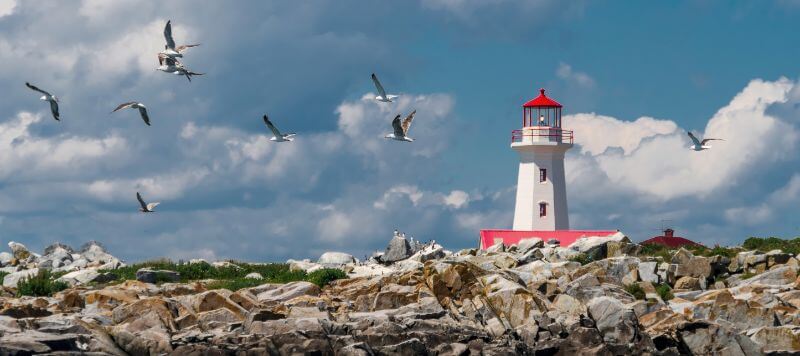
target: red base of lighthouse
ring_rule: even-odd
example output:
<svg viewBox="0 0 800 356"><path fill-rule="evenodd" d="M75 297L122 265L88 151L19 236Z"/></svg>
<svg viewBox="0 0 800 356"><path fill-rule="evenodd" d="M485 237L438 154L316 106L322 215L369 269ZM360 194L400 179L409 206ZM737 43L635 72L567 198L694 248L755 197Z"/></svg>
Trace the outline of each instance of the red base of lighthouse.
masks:
<svg viewBox="0 0 800 356"><path fill-rule="evenodd" d="M619 230L566 230L544 231L528 231L512 230L488 229L486 230L480 230L480 248L485 249L497 243L502 243L507 246L517 244L522 240L528 238L539 238L546 242L552 239L557 239L562 247L567 247L581 237L601 237L610 236L617 233Z"/></svg>

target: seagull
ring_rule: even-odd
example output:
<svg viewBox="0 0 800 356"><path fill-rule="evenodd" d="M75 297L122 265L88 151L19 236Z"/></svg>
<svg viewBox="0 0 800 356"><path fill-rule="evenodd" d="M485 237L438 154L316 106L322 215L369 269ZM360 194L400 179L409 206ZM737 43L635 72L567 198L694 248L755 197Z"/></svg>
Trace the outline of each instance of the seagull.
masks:
<svg viewBox="0 0 800 356"><path fill-rule="evenodd" d="M705 144L709 141L716 140L725 141L722 139L710 138L706 138L701 141L690 132L686 132L691 139L693 143L693 145L689 147L692 150L696 151L700 151L708 149L710 149L712 146Z"/></svg>
<svg viewBox="0 0 800 356"><path fill-rule="evenodd" d="M163 53L159 53L158 57L160 66L155 69L169 73L173 73L177 75L185 75L191 83L191 76L198 75L203 75L203 73L196 73L189 70L182 65L178 60L167 55Z"/></svg>
<svg viewBox="0 0 800 356"><path fill-rule="evenodd" d="M145 213L149 213L154 212L155 207L159 205L160 203L161 202L156 202L147 204L142 198L139 192L137 192L136 195L137 199L140 204L141 208L140 207L139 211Z"/></svg>
<svg viewBox="0 0 800 356"><path fill-rule="evenodd" d="M141 116L146 125L151 126L149 117L145 105L139 102L129 102L121 104L115 109L112 112L112 113L125 108L138 109Z"/></svg>
<svg viewBox="0 0 800 356"><path fill-rule="evenodd" d="M263 117L263 119L268 128L272 131L274 137L270 138L270 141L281 142L290 142L294 140L295 133L291 133L283 134L277 129L269 119L266 113Z"/></svg>
<svg viewBox="0 0 800 356"><path fill-rule="evenodd" d="M171 20L168 21L164 29L164 35L166 42L165 46L165 50L160 53L172 58L184 57L182 53L185 49L193 47L199 46L199 44L195 44L176 46L175 42L172 36Z"/></svg>
<svg viewBox="0 0 800 356"><path fill-rule="evenodd" d="M387 95L383 87L374 73L372 73L371 77L374 84L379 94L379 95L375 97L375 100L383 102L392 102L392 98L393 99L397 98L397 95Z"/></svg>
<svg viewBox="0 0 800 356"><path fill-rule="evenodd" d="M385 138L401 141L412 142L415 140L407 136L410 127L414 117L416 110L413 110L402 122L402 124L400 119L401 115L399 114L392 120L392 125L394 132L385 136Z"/></svg>
<svg viewBox="0 0 800 356"><path fill-rule="evenodd" d="M26 81L26 86L31 89L38 92L45 94L39 99L45 101L49 101L51 110L53 116L56 121L60 121L59 109L58 104L58 98L43 90L33 85Z"/></svg>

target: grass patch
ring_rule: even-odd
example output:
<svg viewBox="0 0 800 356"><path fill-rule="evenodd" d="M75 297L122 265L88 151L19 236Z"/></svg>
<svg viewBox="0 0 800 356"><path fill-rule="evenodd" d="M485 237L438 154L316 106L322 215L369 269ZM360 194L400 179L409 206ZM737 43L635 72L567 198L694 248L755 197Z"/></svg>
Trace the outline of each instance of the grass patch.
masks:
<svg viewBox="0 0 800 356"><path fill-rule="evenodd" d="M665 246L657 244L643 244L639 254L641 256L661 257L662 261L669 262L672 257L671 250Z"/></svg>
<svg viewBox="0 0 800 356"><path fill-rule="evenodd" d="M302 271L290 271L288 264L279 263L273 264L254 264L232 261L226 266L216 267L206 262L195 263L175 262L164 259L133 264L113 270L99 271L113 273L118 277L116 283L126 280L136 280L136 271L142 268L150 268L156 270L168 270L178 272L180 276L180 281L185 283L190 281L212 279L216 281L209 284L209 288L215 289L222 288L234 291L239 289L251 287L267 283L286 283L296 281L308 281L316 284L321 287L336 279L347 278L346 274L342 271L337 269L323 269L309 273ZM260 280L243 278L248 274L257 272L264 278ZM159 280L158 274L156 278L157 282L164 282L168 279Z"/></svg>
<svg viewBox="0 0 800 356"><path fill-rule="evenodd" d="M5 276L9 274L9 272L0 272L0 282L2 282L2 281L5 277Z"/></svg>
<svg viewBox="0 0 800 356"><path fill-rule="evenodd" d="M762 252L766 252L777 249L787 253L796 254L800 253L800 236L793 239L783 239L775 237L763 238L755 237L747 238L742 245L746 250L757 250Z"/></svg>
<svg viewBox="0 0 800 356"><path fill-rule="evenodd" d="M51 296L57 292L67 289L69 286L66 282L56 281L48 270L40 270L37 275L20 280L17 286L17 296L35 296L39 297L44 296Z"/></svg>
<svg viewBox="0 0 800 356"><path fill-rule="evenodd" d="M580 263L581 265L585 265L592 262L591 258L590 257L583 253L579 254L569 258L569 261L576 262Z"/></svg>
<svg viewBox="0 0 800 356"><path fill-rule="evenodd" d="M665 302L674 298L671 287L668 284L664 283L665 284L660 284L656 286L656 291L657 293L660 297Z"/></svg>
<svg viewBox="0 0 800 356"><path fill-rule="evenodd" d="M740 280L746 280L751 278L755 276L756 274L757 273L746 272L744 273L743 273L739 276Z"/></svg>
<svg viewBox="0 0 800 356"><path fill-rule="evenodd" d="M632 283L624 286L625 291L632 295L638 300L644 300L646 296L646 294L644 290L640 285L636 283Z"/></svg>

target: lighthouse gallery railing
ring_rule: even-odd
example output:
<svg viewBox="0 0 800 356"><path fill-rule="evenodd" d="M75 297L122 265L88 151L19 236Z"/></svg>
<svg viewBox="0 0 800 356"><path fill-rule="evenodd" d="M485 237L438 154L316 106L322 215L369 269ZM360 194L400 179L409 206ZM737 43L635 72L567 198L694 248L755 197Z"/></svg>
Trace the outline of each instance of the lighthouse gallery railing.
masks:
<svg viewBox="0 0 800 356"><path fill-rule="evenodd" d="M542 138L548 138L547 141L556 142L560 142L572 144L574 140L574 134L572 130L566 130L558 128L548 127L543 126L539 127L533 126L515 130L512 131L511 140L512 143L519 142L523 142L525 138L530 137L534 141L542 141Z"/></svg>

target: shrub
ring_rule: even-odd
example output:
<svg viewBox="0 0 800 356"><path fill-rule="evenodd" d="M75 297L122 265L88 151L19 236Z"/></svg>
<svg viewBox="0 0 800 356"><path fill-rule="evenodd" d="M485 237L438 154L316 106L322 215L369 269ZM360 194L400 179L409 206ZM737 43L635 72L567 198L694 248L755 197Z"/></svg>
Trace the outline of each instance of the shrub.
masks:
<svg viewBox="0 0 800 356"><path fill-rule="evenodd" d="M751 237L746 239L742 245L746 250L757 250L763 252L767 252L771 250L779 249L786 253L796 254L800 253L800 237L792 239L783 239L775 237L763 238Z"/></svg>
<svg viewBox="0 0 800 356"><path fill-rule="evenodd" d="M336 269L327 268L323 268L309 273L306 280L315 284L322 288L327 285L334 280L347 278L347 275L342 270Z"/></svg>
<svg viewBox="0 0 800 356"><path fill-rule="evenodd" d="M656 287L656 291L657 293L660 297L665 302L674 298L674 296L672 292L672 290L669 285L665 283L666 284L661 284L657 286Z"/></svg>
<svg viewBox="0 0 800 356"><path fill-rule="evenodd" d="M40 270L36 275L29 278L22 279L17 286L17 296L51 296L55 293L68 288L70 286L65 282L54 280L48 270Z"/></svg>
<svg viewBox="0 0 800 356"><path fill-rule="evenodd" d="M641 250L638 255L642 256L661 257L663 261L669 262L672 257L670 251L670 249L665 246L657 244L643 244Z"/></svg>
<svg viewBox="0 0 800 356"><path fill-rule="evenodd" d="M236 278L238 279L219 280L209 283L207 286L208 289L226 289L234 292L240 289L248 288L257 286L268 282L261 280L249 278Z"/></svg>
<svg viewBox="0 0 800 356"><path fill-rule="evenodd" d="M628 293L632 295L638 300L644 300L646 296L646 294L644 290L640 285L636 283L632 283L625 286L624 288Z"/></svg>
<svg viewBox="0 0 800 356"><path fill-rule="evenodd" d="M586 254L582 253L579 254L569 258L569 261L581 263L579 264L584 265L592 262L592 260Z"/></svg>
<svg viewBox="0 0 800 356"><path fill-rule="evenodd" d="M8 272L0 272L0 283L2 282L5 277L5 276L9 274Z"/></svg>

